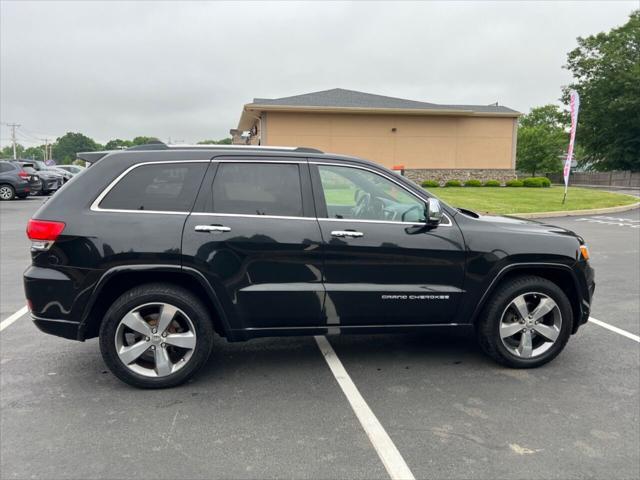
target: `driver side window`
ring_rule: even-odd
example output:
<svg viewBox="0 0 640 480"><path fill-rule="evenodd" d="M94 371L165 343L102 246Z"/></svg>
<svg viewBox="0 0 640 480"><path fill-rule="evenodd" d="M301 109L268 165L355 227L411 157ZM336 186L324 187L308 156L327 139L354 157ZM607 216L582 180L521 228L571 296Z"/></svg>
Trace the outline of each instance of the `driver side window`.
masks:
<svg viewBox="0 0 640 480"><path fill-rule="evenodd" d="M424 222L425 204L393 182L379 175L369 171L350 167L318 165L321 182L328 214L328 218L341 219L353 219L406 222Z"/></svg>

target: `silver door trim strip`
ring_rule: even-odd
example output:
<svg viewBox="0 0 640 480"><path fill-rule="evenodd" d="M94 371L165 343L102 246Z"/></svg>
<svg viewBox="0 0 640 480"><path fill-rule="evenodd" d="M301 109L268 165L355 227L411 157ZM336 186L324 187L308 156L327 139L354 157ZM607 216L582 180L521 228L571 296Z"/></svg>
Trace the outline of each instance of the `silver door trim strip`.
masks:
<svg viewBox="0 0 640 480"><path fill-rule="evenodd" d="M251 332L252 331L256 332L274 330L311 330L337 328L341 330L369 328L396 328L419 327L455 327L472 324L448 323L444 323L424 324L419 323L415 324L375 324L353 325L341 325L337 326L332 324L327 324L315 326L298 326L276 327L250 327L239 329L233 329L237 332L247 331Z"/></svg>

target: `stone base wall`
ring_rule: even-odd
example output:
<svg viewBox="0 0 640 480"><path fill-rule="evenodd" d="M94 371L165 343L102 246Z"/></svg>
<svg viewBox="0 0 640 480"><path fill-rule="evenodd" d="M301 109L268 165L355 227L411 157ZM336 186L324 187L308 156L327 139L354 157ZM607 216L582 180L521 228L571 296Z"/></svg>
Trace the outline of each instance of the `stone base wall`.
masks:
<svg viewBox="0 0 640 480"><path fill-rule="evenodd" d="M503 184L507 181L517 178L515 170L511 169L408 169L403 172L405 177L419 184L423 181L428 180L434 180L440 182L441 185L450 180L459 180L463 183L468 180L475 179L479 180L483 182L489 180L498 180Z"/></svg>

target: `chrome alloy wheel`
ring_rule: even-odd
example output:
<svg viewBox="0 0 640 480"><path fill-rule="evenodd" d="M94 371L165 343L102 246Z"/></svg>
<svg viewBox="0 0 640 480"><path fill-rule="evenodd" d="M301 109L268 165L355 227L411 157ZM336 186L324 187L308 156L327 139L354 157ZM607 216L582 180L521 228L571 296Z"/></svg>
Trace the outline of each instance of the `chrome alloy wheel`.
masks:
<svg viewBox="0 0 640 480"><path fill-rule="evenodd" d="M10 186L3 186L1 187L0 188L0 199L5 200L9 200L13 198L13 192Z"/></svg>
<svg viewBox="0 0 640 480"><path fill-rule="evenodd" d="M545 294L534 292L529 292L515 297L503 312L501 318L499 326L499 332L502 343L509 352L517 357L526 358L536 357L546 352L554 345L560 334L562 323L562 316L559 308L555 301Z"/></svg>
<svg viewBox="0 0 640 480"><path fill-rule="evenodd" d="M164 377L176 372L185 366L193 354L197 341L194 325L187 315L177 307L166 303L148 303L137 307L126 314L119 322L115 335L115 342L116 352L120 360L127 368L136 373L148 377Z"/></svg>

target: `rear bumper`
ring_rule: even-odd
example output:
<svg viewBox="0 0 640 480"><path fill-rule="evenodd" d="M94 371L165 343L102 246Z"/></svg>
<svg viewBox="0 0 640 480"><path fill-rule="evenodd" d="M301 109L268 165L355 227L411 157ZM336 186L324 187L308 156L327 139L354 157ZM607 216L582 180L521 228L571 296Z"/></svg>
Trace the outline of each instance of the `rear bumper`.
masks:
<svg viewBox="0 0 640 480"><path fill-rule="evenodd" d="M79 324L80 323L66 320L41 318L32 314L32 319L37 328L43 332L49 334L73 340L80 340L79 335Z"/></svg>

